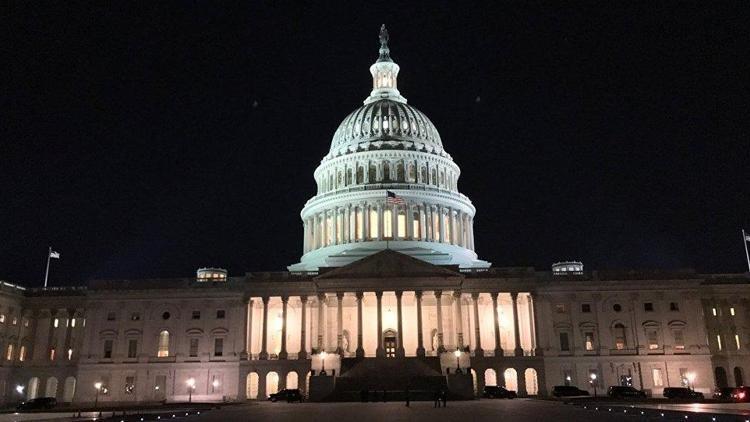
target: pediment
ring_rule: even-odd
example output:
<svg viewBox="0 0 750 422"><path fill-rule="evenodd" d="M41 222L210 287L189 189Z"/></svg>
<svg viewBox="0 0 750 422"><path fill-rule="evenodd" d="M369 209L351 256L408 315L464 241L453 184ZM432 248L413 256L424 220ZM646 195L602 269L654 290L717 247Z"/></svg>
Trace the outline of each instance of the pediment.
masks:
<svg viewBox="0 0 750 422"><path fill-rule="evenodd" d="M363 258L345 266L323 272L315 278L327 280L334 279L390 278L431 277L449 278L464 276L456 270L434 265L416 258L392 250L386 249Z"/></svg>

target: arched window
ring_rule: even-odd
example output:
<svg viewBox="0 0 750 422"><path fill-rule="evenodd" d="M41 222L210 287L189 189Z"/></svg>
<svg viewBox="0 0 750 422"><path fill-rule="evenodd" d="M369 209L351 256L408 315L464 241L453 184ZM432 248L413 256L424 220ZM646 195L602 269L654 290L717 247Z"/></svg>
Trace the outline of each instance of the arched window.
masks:
<svg viewBox="0 0 750 422"><path fill-rule="evenodd" d="M168 331L164 330L159 333L158 346L157 357L169 357L169 337L170 335Z"/></svg>
<svg viewBox="0 0 750 422"><path fill-rule="evenodd" d="M11 343L9 344L8 345L6 351L6 360L10 361L13 360L14 345Z"/></svg>
<svg viewBox="0 0 750 422"><path fill-rule="evenodd" d="M733 372L734 372L735 384L738 388L739 387L744 385L743 373L741 367L735 367Z"/></svg>
<svg viewBox="0 0 750 422"><path fill-rule="evenodd" d="M400 162L396 164L396 180L399 182L403 182L405 181L405 177L404 166L402 162Z"/></svg>
<svg viewBox="0 0 750 422"><path fill-rule="evenodd" d="M497 381L496 372L493 368L489 368L485 370L484 375L484 382L485 386L497 386Z"/></svg>
<svg viewBox="0 0 750 422"><path fill-rule="evenodd" d="M378 213L376 209L371 209L369 217L369 235L370 239L377 239L378 235Z"/></svg>
<svg viewBox="0 0 750 422"><path fill-rule="evenodd" d="M30 378L30 379L28 383L27 390L27 398L28 400L36 398L38 393L39 383L39 378L35 377Z"/></svg>
<svg viewBox="0 0 750 422"><path fill-rule="evenodd" d="M504 371L505 388L512 391L518 391L517 372L514 368L509 368Z"/></svg>
<svg viewBox="0 0 750 422"><path fill-rule="evenodd" d="M277 393L278 391L279 375L275 372L269 372L266 377L266 395L268 396L271 394Z"/></svg>
<svg viewBox="0 0 750 422"><path fill-rule="evenodd" d="M298 385L298 376L297 372L293 371L292 371L287 374L286 379L286 388L289 389L295 389L299 388Z"/></svg>
<svg viewBox="0 0 750 422"><path fill-rule="evenodd" d="M715 370L715 378L717 387L721 388L725 388L728 387L728 383L726 370L722 367L716 367Z"/></svg>
<svg viewBox="0 0 750 422"><path fill-rule="evenodd" d="M407 225L406 214L405 210L399 209L397 217L397 234L398 238L406 238L407 233L406 232Z"/></svg>
<svg viewBox="0 0 750 422"><path fill-rule="evenodd" d="M246 393L247 399L257 399L258 397L259 376L256 372L252 372L247 375L246 382Z"/></svg>
<svg viewBox="0 0 750 422"><path fill-rule="evenodd" d="M383 163L383 172L382 181L387 182L391 180L390 173L390 166L388 162L387 161Z"/></svg>
<svg viewBox="0 0 750 422"><path fill-rule="evenodd" d="M349 186L353 184L353 176L352 169L350 168L348 168L346 172L346 186Z"/></svg>
<svg viewBox="0 0 750 422"><path fill-rule="evenodd" d="M433 185L437 185L437 172L435 168L433 168L431 172L431 184Z"/></svg>
<svg viewBox="0 0 750 422"><path fill-rule="evenodd" d="M409 162L407 176L407 181L412 183L415 182L416 178L416 169L414 164Z"/></svg>
<svg viewBox="0 0 750 422"><path fill-rule="evenodd" d="M76 377L70 376L65 379L63 394L63 402L67 403L72 402L74 397L76 384Z"/></svg>
<svg viewBox="0 0 750 422"><path fill-rule="evenodd" d="M622 350L627 347L626 338L626 333L625 326L620 323L616 323L613 328L614 333L615 345L616 350Z"/></svg>
<svg viewBox="0 0 750 422"><path fill-rule="evenodd" d="M419 212L415 212L414 211L412 220L413 228L413 238L416 239L421 239L421 232L420 217Z"/></svg>
<svg viewBox="0 0 750 422"><path fill-rule="evenodd" d="M524 373L525 375L526 390L528 395L538 395L538 384L537 373L534 368L527 368Z"/></svg>
<svg viewBox="0 0 750 422"><path fill-rule="evenodd" d="M54 377L51 377L47 379L47 380L45 392L45 397L56 397L57 395L58 380Z"/></svg>

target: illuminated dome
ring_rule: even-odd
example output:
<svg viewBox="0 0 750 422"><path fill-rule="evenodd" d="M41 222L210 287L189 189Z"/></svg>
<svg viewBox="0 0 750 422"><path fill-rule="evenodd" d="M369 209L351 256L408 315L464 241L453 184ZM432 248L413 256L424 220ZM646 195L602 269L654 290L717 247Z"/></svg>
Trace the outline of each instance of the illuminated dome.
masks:
<svg viewBox="0 0 750 422"><path fill-rule="evenodd" d="M363 105L347 116L335 131L329 151L313 174L318 188L317 194L306 203L301 213L304 228L303 255L300 262L288 267L290 271L315 271L322 267L342 266L382 250L391 249L434 264L451 265L467 268L486 268L491 264L479 259L474 251L473 220L476 211L470 200L458 191L459 168L444 149L439 133L428 117L407 102L397 88L398 65L391 60L387 32L383 26L381 30L379 57L369 69L373 79L373 88Z"/></svg>

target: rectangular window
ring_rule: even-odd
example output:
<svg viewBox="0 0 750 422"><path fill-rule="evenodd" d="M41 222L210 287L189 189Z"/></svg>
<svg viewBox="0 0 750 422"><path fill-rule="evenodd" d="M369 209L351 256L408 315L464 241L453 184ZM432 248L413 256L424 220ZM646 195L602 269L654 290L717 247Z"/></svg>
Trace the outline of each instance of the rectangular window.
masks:
<svg viewBox="0 0 750 422"><path fill-rule="evenodd" d="M189 355L191 357L198 357L199 339L197 338L190 338L190 342Z"/></svg>
<svg viewBox="0 0 750 422"><path fill-rule="evenodd" d="M13 344L9 344L7 347L6 356L6 360L10 361L11 360L13 359L13 350L14 346Z"/></svg>
<svg viewBox="0 0 750 422"><path fill-rule="evenodd" d="M566 311L565 304L563 304L557 303L559 304L555 304L555 309L556 313L565 313Z"/></svg>
<svg viewBox="0 0 750 422"><path fill-rule="evenodd" d="M581 307L581 312L584 313L590 313L591 311L591 305L589 304L582 304Z"/></svg>
<svg viewBox="0 0 750 422"><path fill-rule="evenodd" d="M0 314L0 323L5 323L5 316L4 314Z"/></svg>
<svg viewBox="0 0 750 422"><path fill-rule="evenodd" d="M222 356L223 354L223 338L217 338L215 339L214 348L214 356Z"/></svg>
<svg viewBox="0 0 750 422"><path fill-rule="evenodd" d="M741 344L739 334L735 334L734 339L735 337L736 350L740 350L741 348Z"/></svg>
<svg viewBox="0 0 750 422"><path fill-rule="evenodd" d="M420 224L419 213L414 213L413 218L413 238L416 239L421 239L421 228Z"/></svg>
<svg viewBox="0 0 750 422"><path fill-rule="evenodd" d="M59 320L58 318L54 318L53 323L53 325L56 329L59 325Z"/></svg>
<svg viewBox="0 0 750 422"><path fill-rule="evenodd" d="M660 387L664 385L663 381L662 370L659 368L653 368L652 371L652 376L653 386L656 387Z"/></svg>
<svg viewBox="0 0 750 422"><path fill-rule="evenodd" d="M684 338L684 333L682 329L677 329L673 331L674 337L674 348L677 350L683 350L685 349Z"/></svg>
<svg viewBox="0 0 750 422"><path fill-rule="evenodd" d="M712 314L715 318L718 315L717 308L713 307L712 310Z"/></svg>
<svg viewBox="0 0 750 422"><path fill-rule="evenodd" d="M562 332L559 334L560 340L560 350L563 351L570 351L569 344L569 340L568 333L566 332Z"/></svg>
<svg viewBox="0 0 750 422"><path fill-rule="evenodd" d="M647 333L648 341L648 345L650 350L654 350L659 349L658 334L659 333L655 330L649 330Z"/></svg>
<svg viewBox="0 0 750 422"><path fill-rule="evenodd" d="M75 328L76 326L76 320L77 319L73 318L70 320L71 326L71 327Z"/></svg>
<svg viewBox="0 0 750 422"><path fill-rule="evenodd" d="M225 317L225 310L217 310L216 317L218 319L224 319Z"/></svg>
<svg viewBox="0 0 750 422"><path fill-rule="evenodd" d="M370 239L378 239L378 226L379 228L378 214L377 210L371 208L369 216L369 235Z"/></svg>
<svg viewBox="0 0 750 422"><path fill-rule="evenodd" d="M393 234L392 227L392 212L389 208L383 211L383 238L392 238Z"/></svg>
<svg viewBox="0 0 750 422"><path fill-rule="evenodd" d="M135 386L135 377L133 376L127 376L125 380L125 382L124 391L126 395L130 395L134 394Z"/></svg>
<svg viewBox="0 0 750 422"><path fill-rule="evenodd" d="M216 394L217 393L221 393L222 391L223 384L221 375L212 375L211 389L212 393Z"/></svg>
<svg viewBox="0 0 750 422"><path fill-rule="evenodd" d="M654 308L653 303L649 302L645 303L644 304L644 311L649 312L655 311L654 310Z"/></svg>
<svg viewBox="0 0 750 422"><path fill-rule="evenodd" d="M137 356L137 343L138 343L137 339L129 339L128 342L128 353L127 357L130 358L136 358Z"/></svg>
<svg viewBox="0 0 750 422"><path fill-rule="evenodd" d="M592 332L585 332L584 335L584 340L585 344L584 344L586 352L587 351L593 351L594 349L594 333Z"/></svg>
<svg viewBox="0 0 750 422"><path fill-rule="evenodd" d="M721 335L719 334L717 334L716 339L717 337L717 342L718 350L721 351L722 349L722 344Z"/></svg>
<svg viewBox="0 0 750 422"><path fill-rule="evenodd" d="M199 320L200 318L200 311L192 311L192 319L195 320Z"/></svg>
<svg viewBox="0 0 750 422"><path fill-rule="evenodd" d="M735 309L734 307L730 307L730 314L731 316L735 316Z"/></svg>
<svg viewBox="0 0 750 422"><path fill-rule="evenodd" d="M116 318L116 313L114 312L108 312L107 315L106 319L109 321L114 321Z"/></svg>
<svg viewBox="0 0 750 422"><path fill-rule="evenodd" d="M397 216L397 234L399 238L405 238L406 236L406 215L403 213L399 213Z"/></svg>
<svg viewBox="0 0 750 422"><path fill-rule="evenodd" d="M104 342L104 350L103 355L105 359L110 359L112 356L113 342L114 341L110 339L106 339Z"/></svg>
<svg viewBox="0 0 750 422"><path fill-rule="evenodd" d="M17 325L17 321L18 321L16 317L13 317L12 320L12 325Z"/></svg>
<svg viewBox="0 0 750 422"><path fill-rule="evenodd" d="M23 345L22 345L19 350L19 361L23 362L24 360L25 362L26 354L26 347Z"/></svg>
<svg viewBox="0 0 750 422"><path fill-rule="evenodd" d="M670 311L679 311L679 306L677 302L670 302Z"/></svg>
<svg viewBox="0 0 750 422"><path fill-rule="evenodd" d="M51 347L49 357L50 357L50 361L54 361L56 356L56 349Z"/></svg>

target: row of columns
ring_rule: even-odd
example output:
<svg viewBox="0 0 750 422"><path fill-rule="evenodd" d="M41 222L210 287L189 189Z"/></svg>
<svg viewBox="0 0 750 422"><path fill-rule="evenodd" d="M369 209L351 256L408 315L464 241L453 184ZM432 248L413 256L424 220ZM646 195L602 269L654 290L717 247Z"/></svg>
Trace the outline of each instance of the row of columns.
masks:
<svg viewBox="0 0 750 422"><path fill-rule="evenodd" d="M357 338L356 357L364 357L363 336L363 302L364 292L356 292L357 310ZM377 304L377 342L376 357L386 357L383 343L382 308L383 291L375 292ZM423 291L415 291L417 306L417 356L426 356L423 340L422 303ZM481 340L478 303L480 292L471 293L476 342L474 351L476 356L484 356ZM500 323L498 313L498 296L501 292L492 292L493 323L495 337L494 352L495 356L503 356L500 337ZM518 312L518 292L511 292L515 342L514 356L523 356L524 352L521 346ZM402 303L403 291L396 291L397 305L397 342L396 357L404 357L403 336ZM337 316L336 320L337 334L337 353L343 354L343 304L344 292L336 292ZM261 350L259 356L261 360L268 359L269 355L267 349L268 307L270 297L266 296L261 299L263 303L262 319ZM442 290L433 291L437 304L437 349L439 353L445 352L442 316ZM531 318L531 334L535 355L541 355L543 350L539 347L537 314L534 310L534 294L529 293L529 310ZM321 351L324 347L324 310L322 304L326 297L325 293L318 293L317 349ZM279 359L288 359L288 353L286 349L288 296L282 296L282 332ZM300 338L301 350L297 359L306 359L306 309L308 296L301 296L302 309ZM455 290L454 295L458 304L455 308L455 321L462 321L462 314L460 302L461 292ZM463 348L464 344L462 323L458 323L456 329L458 347ZM246 350L242 353L247 354L247 345L251 337L249 317L253 314L249 313L246 322ZM252 298L250 304L252 308Z"/></svg>
<svg viewBox="0 0 750 422"><path fill-rule="evenodd" d="M304 231L303 242L304 253L327 246L367 241L390 239L427 241L453 244L474 250L473 225L473 215L441 205L415 204L401 206L379 203L373 204L364 203L333 208L306 218L303 222ZM390 211L391 219L390 235L386 236L384 215L388 209ZM404 215L403 235L399 236L399 215ZM377 216L377 221L370 221L373 214ZM373 223L377 227L370 227Z"/></svg>
<svg viewBox="0 0 750 422"><path fill-rule="evenodd" d="M329 171L319 179L319 194L325 193L350 186L374 183L402 182L432 185L445 189L457 190L457 174L443 169L437 171L440 167L427 162L420 162L418 166L408 163L402 165L403 177L399 177L398 170L399 163L395 161L368 165L350 166L344 164L343 171ZM362 170L362 178L358 177L358 170ZM431 180L430 175L434 171L434 180ZM412 168L414 176L409 175ZM375 174L371 177L373 169Z"/></svg>

